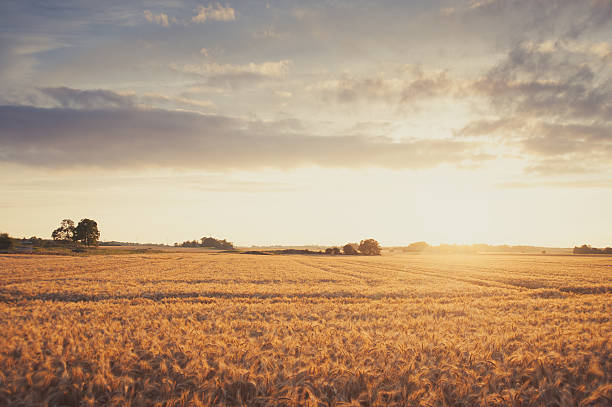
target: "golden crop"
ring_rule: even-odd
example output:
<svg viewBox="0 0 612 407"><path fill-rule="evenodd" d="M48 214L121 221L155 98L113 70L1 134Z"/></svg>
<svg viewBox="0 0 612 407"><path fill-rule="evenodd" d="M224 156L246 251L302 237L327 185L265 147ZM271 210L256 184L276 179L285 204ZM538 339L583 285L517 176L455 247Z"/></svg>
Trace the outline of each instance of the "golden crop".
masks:
<svg viewBox="0 0 612 407"><path fill-rule="evenodd" d="M0 258L0 405L244 405L375 406L381 405L443 406L610 406L612 402L612 257L500 255L405 255L374 257L322 256L259 256L235 254L163 253L159 254L78 257L5 255Z"/></svg>

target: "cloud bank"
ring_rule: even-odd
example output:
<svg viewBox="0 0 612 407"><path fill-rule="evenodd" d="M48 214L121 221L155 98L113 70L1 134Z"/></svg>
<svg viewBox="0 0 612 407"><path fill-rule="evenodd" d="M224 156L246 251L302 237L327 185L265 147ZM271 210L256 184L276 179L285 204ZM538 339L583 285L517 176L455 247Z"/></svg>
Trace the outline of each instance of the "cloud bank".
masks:
<svg viewBox="0 0 612 407"><path fill-rule="evenodd" d="M386 137L370 137L358 134L321 137L296 131L296 127L283 121L271 122L251 121L237 118L158 109L142 109L117 103L110 97L111 107L91 109L59 108L44 108L29 106L0 106L0 162L47 168L94 167L115 168L129 168L156 167L213 169L291 168L308 165L353 168L371 166L398 169L431 167L444 163L456 165L472 164L492 158L480 151L477 144L447 139L428 140L418 139L396 142ZM76 95L86 105L90 105L99 98L87 92L84 97ZM73 105L64 94L62 99L65 106Z"/></svg>

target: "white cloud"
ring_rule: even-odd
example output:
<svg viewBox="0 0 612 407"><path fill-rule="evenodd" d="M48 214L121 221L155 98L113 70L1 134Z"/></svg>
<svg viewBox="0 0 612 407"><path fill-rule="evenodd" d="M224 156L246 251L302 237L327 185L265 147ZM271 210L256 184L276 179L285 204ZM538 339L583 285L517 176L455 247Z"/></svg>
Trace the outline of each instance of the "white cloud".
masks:
<svg viewBox="0 0 612 407"><path fill-rule="evenodd" d="M192 74L196 74L202 76L212 77L227 76L227 77L248 75L264 77L283 77L287 75L292 65L292 61L288 60L282 60L280 61L270 61L259 63L251 63L240 65L212 63L200 64L187 64L180 66L173 64L172 68L179 71Z"/></svg>
<svg viewBox="0 0 612 407"><path fill-rule="evenodd" d="M224 6L219 3L210 4L205 6L200 5L197 10L197 14L192 18L192 22L197 23L203 23L208 20L223 21L232 21L236 20L236 14L234 9L228 5Z"/></svg>
<svg viewBox="0 0 612 407"><path fill-rule="evenodd" d="M168 15L164 13L161 13L156 15L151 12L152 11L146 10L144 12L147 21L155 23L161 25L165 27L169 27L170 24Z"/></svg>

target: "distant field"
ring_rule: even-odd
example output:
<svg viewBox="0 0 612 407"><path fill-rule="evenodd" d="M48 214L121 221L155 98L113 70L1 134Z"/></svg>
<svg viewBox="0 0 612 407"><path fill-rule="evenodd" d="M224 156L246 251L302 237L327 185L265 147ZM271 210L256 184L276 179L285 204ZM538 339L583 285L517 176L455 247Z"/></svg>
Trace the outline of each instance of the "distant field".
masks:
<svg viewBox="0 0 612 407"><path fill-rule="evenodd" d="M339 406L343 405L502 406L611 406L612 398L612 257L532 255L398 255L377 257L323 256L265 256L188 252L89 256L0 255L0 405L201 405L282 405Z"/></svg>

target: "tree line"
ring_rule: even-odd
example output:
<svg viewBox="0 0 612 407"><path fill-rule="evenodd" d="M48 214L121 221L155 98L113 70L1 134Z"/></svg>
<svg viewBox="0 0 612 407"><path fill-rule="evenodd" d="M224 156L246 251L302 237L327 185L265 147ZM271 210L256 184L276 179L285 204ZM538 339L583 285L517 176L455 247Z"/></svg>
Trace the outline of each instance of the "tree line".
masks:
<svg viewBox="0 0 612 407"><path fill-rule="evenodd" d="M342 250L338 247L333 247L325 249L325 254L332 255L338 255L342 254L347 255L356 255L360 254L369 256L381 254L381 248L378 242L374 239L365 239L360 242L358 246L356 243L349 243L343 246Z"/></svg>
<svg viewBox="0 0 612 407"><path fill-rule="evenodd" d="M574 247L573 252L575 254L612 254L612 247L606 247L605 249L601 249L592 247L589 245L583 244L585 245L583 245L579 247L578 246Z"/></svg>
<svg viewBox="0 0 612 407"><path fill-rule="evenodd" d="M195 240L189 241L185 241L181 243L175 243L174 246L177 247L197 247L210 248L222 250L234 250L235 248L232 242L230 242L225 239L216 239L212 237L202 237L199 242Z"/></svg>

